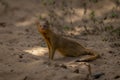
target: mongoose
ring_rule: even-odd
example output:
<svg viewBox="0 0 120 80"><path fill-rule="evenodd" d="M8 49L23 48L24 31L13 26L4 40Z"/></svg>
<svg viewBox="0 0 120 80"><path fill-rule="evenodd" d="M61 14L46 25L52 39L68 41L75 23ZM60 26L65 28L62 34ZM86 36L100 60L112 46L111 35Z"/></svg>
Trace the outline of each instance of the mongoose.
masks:
<svg viewBox="0 0 120 80"><path fill-rule="evenodd" d="M49 51L49 59L52 60L53 60L54 56L56 50L60 52L63 56L72 57L77 57L83 55L90 55L90 56L83 59L77 60L75 61L89 61L97 59L99 56L100 55L95 52L89 49L87 49L77 42L74 41L67 38L63 37L62 36L57 34L50 29L50 26L47 20L44 24L45 25L42 25L38 22L36 22L37 28L40 33L44 38L45 42L46 41Z"/></svg>

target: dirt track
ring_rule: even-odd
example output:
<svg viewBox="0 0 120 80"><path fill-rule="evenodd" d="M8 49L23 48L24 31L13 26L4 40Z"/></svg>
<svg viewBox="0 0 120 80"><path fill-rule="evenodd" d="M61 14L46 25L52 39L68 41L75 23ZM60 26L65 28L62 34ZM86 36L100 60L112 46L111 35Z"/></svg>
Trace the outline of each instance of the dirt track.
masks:
<svg viewBox="0 0 120 80"><path fill-rule="evenodd" d="M77 58L68 58L64 57L59 54L55 54L55 59L52 63L48 63L48 51L46 45L43 40L41 36L37 31L37 29L35 25L34 24L35 20L39 18L41 20L44 18L48 19L52 24L53 26L53 31L57 32L73 39L74 39L79 42L84 46L88 48L90 48L98 52L101 56L101 58L91 62L89 62L92 68L92 73L95 74L100 73L104 73L104 75L100 76L97 80L119 80L120 78L120 31L119 33L120 27L120 5L118 4L113 0L102 0L97 2L93 2L97 0L68 0L58 0L60 1L49 0L51 1L43 0L0 0L0 80L87 80L86 77L88 75L88 71L86 66L84 65L78 65L81 63L76 63L73 61ZM84 29L86 25L87 29ZM78 68L79 72L76 71ZM114 30L119 30L117 31Z"/></svg>

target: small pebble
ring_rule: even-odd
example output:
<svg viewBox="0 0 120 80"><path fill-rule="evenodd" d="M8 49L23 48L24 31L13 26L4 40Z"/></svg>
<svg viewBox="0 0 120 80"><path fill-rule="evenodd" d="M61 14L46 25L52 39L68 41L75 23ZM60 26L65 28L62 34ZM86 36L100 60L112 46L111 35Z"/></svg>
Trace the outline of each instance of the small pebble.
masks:
<svg viewBox="0 0 120 80"><path fill-rule="evenodd" d="M26 32L29 32L29 29L25 29Z"/></svg>
<svg viewBox="0 0 120 80"><path fill-rule="evenodd" d="M103 73L97 73L92 75L94 79L98 79L99 78L103 75L106 75Z"/></svg>
<svg viewBox="0 0 120 80"><path fill-rule="evenodd" d="M10 72L13 72L15 70L11 69Z"/></svg>
<svg viewBox="0 0 120 80"><path fill-rule="evenodd" d="M19 55L19 58L23 58L23 55Z"/></svg>
<svg viewBox="0 0 120 80"><path fill-rule="evenodd" d="M2 22L0 22L0 26L4 28L5 26L6 28L6 23Z"/></svg>
<svg viewBox="0 0 120 80"><path fill-rule="evenodd" d="M72 72L76 73L79 73L79 69L76 69Z"/></svg>
<svg viewBox="0 0 120 80"><path fill-rule="evenodd" d="M67 69L67 66L63 64L62 64L59 66L65 69Z"/></svg>
<svg viewBox="0 0 120 80"><path fill-rule="evenodd" d="M115 53L112 51L107 51L110 53Z"/></svg>
<svg viewBox="0 0 120 80"><path fill-rule="evenodd" d="M26 75L23 80L27 80L28 77Z"/></svg>
<svg viewBox="0 0 120 80"><path fill-rule="evenodd" d="M115 79L119 79L120 77L120 75L118 75L113 78Z"/></svg>

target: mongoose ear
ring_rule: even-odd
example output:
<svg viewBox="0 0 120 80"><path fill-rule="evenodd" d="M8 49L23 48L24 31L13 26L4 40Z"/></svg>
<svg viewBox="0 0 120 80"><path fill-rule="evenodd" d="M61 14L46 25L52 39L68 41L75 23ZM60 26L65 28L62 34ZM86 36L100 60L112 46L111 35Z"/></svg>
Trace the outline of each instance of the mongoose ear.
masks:
<svg viewBox="0 0 120 80"><path fill-rule="evenodd" d="M49 23L47 19L45 22L45 25L49 25Z"/></svg>

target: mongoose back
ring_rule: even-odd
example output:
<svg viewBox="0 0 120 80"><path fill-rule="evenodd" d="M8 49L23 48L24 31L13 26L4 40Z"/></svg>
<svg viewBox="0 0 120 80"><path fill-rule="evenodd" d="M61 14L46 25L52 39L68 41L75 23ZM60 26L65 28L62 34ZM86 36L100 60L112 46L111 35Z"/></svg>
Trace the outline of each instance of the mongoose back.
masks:
<svg viewBox="0 0 120 80"><path fill-rule="evenodd" d="M73 57L77 57L83 55L90 55L90 56L83 59L76 60L79 62L80 61L89 61L97 59L99 56L100 55L95 52L89 49L87 49L80 44L74 41L61 36L62 35L59 35L54 32L50 29L50 26L48 22L47 21L43 24L45 25L42 25L38 22L36 22L38 31L41 33L44 38L45 42L46 41L49 51L49 59L53 60L54 56L56 50L60 52L63 56Z"/></svg>

